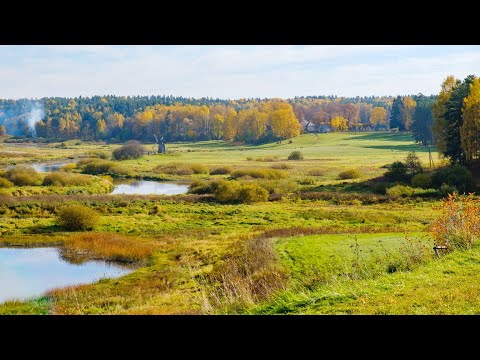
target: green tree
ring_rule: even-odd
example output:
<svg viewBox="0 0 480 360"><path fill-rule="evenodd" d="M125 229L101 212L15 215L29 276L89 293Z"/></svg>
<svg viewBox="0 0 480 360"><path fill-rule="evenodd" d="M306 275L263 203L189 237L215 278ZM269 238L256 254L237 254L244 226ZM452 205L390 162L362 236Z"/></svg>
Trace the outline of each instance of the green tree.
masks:
<svg viewBox="0 0 480 360"><path fill-rule="evenodd" d="M469 95L470 89L470 85L476 77L473 75L469 75L455 87L454 87L450 97L446 104L446 111L444 115L445 121L445 150L444 154L454 162L465 163L466 157L461 145L461 137L460 132L463 122L463 117L462 110L463 112L464 99Z"/></svg>
<svg viewBox="0 0 480 360"><path fill-rule="evenodd" d="M459 82L454 76L450 75L444 81L441 86L441 90L436 100L432 106L432 110L434 118L434 123L432 129L433 138L438 151L444 155L446 151L446 141L445 136L446 123L445 114L447 110L447 103L451 96L453 89L457 86Z"/></svg>
<svg viewBox="0 0 480 360"><path fill-rule="evenodd" d="M419 142L423 145L433 144L432 130L434 119L433 120L432 106L434 101L433 98L422 95L415 96L416 106L413 115L412 130L415 140Z"/></svg>

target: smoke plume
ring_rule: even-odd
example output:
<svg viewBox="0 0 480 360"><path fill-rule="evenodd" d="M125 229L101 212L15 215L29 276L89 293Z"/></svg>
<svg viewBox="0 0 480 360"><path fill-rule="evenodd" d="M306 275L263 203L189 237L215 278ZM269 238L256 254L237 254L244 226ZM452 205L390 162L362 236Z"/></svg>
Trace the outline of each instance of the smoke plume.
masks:
<svg viewBox="0 0 480 360"><path fill-rule="evenodd" d="M35 102L31 104L31 108L30 112L27 117L27 123L29 128L31 132L32 137L36 137L35 123L41 120L42 120L45 115L44 105L38 102Z"/></svg>

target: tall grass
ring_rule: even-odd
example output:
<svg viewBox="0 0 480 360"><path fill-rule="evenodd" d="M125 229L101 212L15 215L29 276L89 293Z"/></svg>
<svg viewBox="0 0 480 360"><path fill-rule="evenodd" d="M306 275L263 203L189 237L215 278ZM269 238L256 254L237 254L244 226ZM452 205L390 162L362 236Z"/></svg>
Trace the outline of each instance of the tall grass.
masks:
<svg viewBox="0 0 480 360"><path fill-rule="evenodd" d="M130 263L135 263L146 264L157 247L150 241L143 241L125 236L116 234L102 233L89 233L87 234L80 234L72 236L69 241L64 244L64 249L74 253L86 253L90 257L101 259Z"/></svg>
<svg viewBox="0 0 480 360"><path fill-rule="evenodd" d="M204 306L207 311L226 312L234 312L268 298L275 293L286 288L288 280L288 272L278 263L278 259L272 239L258 238L254 238L239 242L231 255L227 255L223 262L219 263L206 278L210 291L205 294Z"/></svg>

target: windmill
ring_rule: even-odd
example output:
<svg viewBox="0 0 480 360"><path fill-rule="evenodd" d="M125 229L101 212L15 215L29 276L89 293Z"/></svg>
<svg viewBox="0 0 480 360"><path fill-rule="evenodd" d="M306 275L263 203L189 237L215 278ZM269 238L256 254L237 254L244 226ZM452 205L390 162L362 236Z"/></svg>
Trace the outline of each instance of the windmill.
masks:
<svg viewBox="0 0 480 360"><path fill-rule="evenodd" d="M155 142L158 146L158 153L166 153L166 145L165 147L166 142L164 141L164 137L162 136L159 140L155 133L153 134L155 138Z"/></svg>

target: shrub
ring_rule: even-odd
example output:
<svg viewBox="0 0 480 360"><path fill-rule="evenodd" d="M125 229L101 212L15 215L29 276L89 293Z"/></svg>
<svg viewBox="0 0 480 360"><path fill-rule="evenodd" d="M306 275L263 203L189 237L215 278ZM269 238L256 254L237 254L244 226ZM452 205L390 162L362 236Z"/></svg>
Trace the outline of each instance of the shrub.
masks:
<svg viewBox="0 0 480 360"><path fill-rule="evenodd" d="M169 163L171 164L161 165L156 167L153 171L156 173L160 173L174 175L190 175L194 174L194 173L193 169L189 165L177 163Z"/></svg>
<svg viewBox="0 0 480 360"><path fill-rule="evenodd" d="M43 181L43 186L82 186L90 184L92 182L92 178L88 176L79 174L57 173L53 173L46 175Z"/></svg>
<svg viewBox="0 0 480 360"><path fill-rule="evenodd" d="M145 151L144 148L140 142L133 140L127 141L124 145L118 148L113 151L112 155L115 160L120 160L135 159L141 157Z"/></svg>
<svg viewBox="0 0 480 360"><path fill-rule="evenodd" d="M57 220L60 225L68 230L75 231L90 230L94 228L100 219L100 215L94 210L88 207L82 205L72 204L73 205L68 205L61 209L58 214Z"/></svg>
<svg viewBox="0 0 480 360"><path fill-rule="evenodd" d="M0 188L10 188L14 186L14 183L5 178L1 177L0 178Z"/></svg>
<svg viewBox="0 0 480 360"><path fill-rule="evenodd" d="M355 179L360 177L361 175L360 171L356 169L349 169L339 173L339 178L343 180L346 179Z"/></svg>
<svg viewBox="0 0 480 360"><path fill-rule="evenodd" d="M303 154L299 151L292 151L288 157L288 160L295 160L297 161L302 160L304 159Z"/></svg>
<svg viewBox="0 0 480 360"><path fill-rule="evenodd" d="M372 190L375 194L378 194L385 195L388 187L392 185L391 184L386 182L378 182L376 183L375 183L371 186Z"/></svg>
<svg viewBox="0 0 480 360"><path fill-rule="evenodd" d="M41 176L32 167L18 166L11 169L6 172L6 178L12 182L17 186L28 186L39 185L41 181Z"/></svg>
<svg viewBox="0 0 480 360"><path fill-rule="evenodd" d="M289 169L293 168L289 165L285 163L277 163L279 164L275 164L271 165L271 168L274 169Z"/></svg>
<svg viewBox="0 0 480 360"><path fill-rule="evenodd" d="M444 184L457 188L459 192L464 193L471 192L475 191L476 186L475 181L471 172L464 166L456 164L452 166L437 169L433 174L432 179L433 186L436 188L440 188Z"/></svg>
<svg viewBox="0 0 480 360"><path fill-rule="evenodd" d="M193 173L198 174L209 174L209 169L207 166L200 164L194 164L190 165L191 170L192 168Z"/></svg>
<svg viewBox="0 0 480 360"><path fill-rule="evenodd" d="M306 177L304 178L303 178L299 180L298 181L299 184L304 185L314 185L316 183L315 179Z"/></svg>
<svg viewBox="0 0 480 360"><path fill-rule="evenodd" d="M414 151L408 153L407 157L405 159L405 165L407 170L407 174L411 177L415 175L423 172L423 168L421 164L420 160Z"/></svg>
<svg viewBox="0 0 480 360"><path fill-rule="evenodd" d="M432 180L429 174L425 173L420 173L413 176L411 183L413 187L427 189L432 187Z"/></svg>
<svg viewBox="0 0 480 360"><path fill-rule="evenodd" d="M231 173L233 169L231 167L227 166L223 166L215 168L210 171L210 175L224 175L229 174Z"/></svg>
<svg viewBox="0 0 480 360"><path fill-rule="evenodd" d="M275 169L270 169L259 168L255 169L242 169L236 170L231 173L231 177L234 179L245 177L249 177L257 179L280 179L288 177L286 173Z"/></svg>
<svg viewBox="0 0 480 360"><path fill-rule="evenodd" d="M218 182L214 181L209 182L204 180L197 180L192 182L188 190L188 193L195 194L213 194L216 188Z"/></svg>
<svg viewBox="0 0 480 360"><path fill-rule="evenodd" d="M107 160L107 159L111 158L110 154L108 152L104 151L92 151L88 153L89 156L93 158L98 158Z"/></svg>
<svg viewBox="0 0 480 360"><path fill-rule="evenodd" d="M436 245L448 246L450 250L459 249L467 249L472 248L480 236L480 205L479 200L474 198L473 194L465 196L460 196L456 193L452 193L446 198L442 200L440 208L441 213L431 226L431 231L435 241Z"/></svg>
<svg viewBox="0 0 480 360"><path fill-rule="evenodd" d="M408 186L400 185L396 185L386 190L386 194L391 197L395 198L412 196L414 193L414 189Z"/></svg>
<svg viewBox="0 0 480 360"><path fill-rule="evenodd" d="M324 170L320 169L312 169L308 171L308 175L313 176L323 176L325 174Z"/></svg>
<svg viewBox="0 0 480 360"><path fill-rule="evenodd" d="M70 163L72 164L67 164L63 166L60 170L64 172L70 172L76 169L77 167L78 166L74 163Z"/></svg>
<svg viewBox="0 0 480 360"><path fill-rule="evenodd" d="M268 191L259 185L257 184L245 184L239 189L238 194L238 200L243 203L247 203L248 204L258 202L264 202L268 200Z"/></svg>
<svg viewBox="0 0 480 360"><path fill-rule="evenodd" d="M454 194L452 193L457 192L458 194L458 189L454 186L449 185L444 183L444 184L441 185L439 191L441 195L445 197L449 195L450 194Z"/></svg>
<svg viewBox="0 0 480 360"><path fill-rule="evenodd" d="M78 166L82 168L83 173L95 175L102 174L110 173L115 165L113 162L107 160L95 159L85 159L78 162Z"/></svg>
<svg viewBox="0 0 480 360"><path fill-rule="evenodd" d="M408 179L407 171L407 167L403 162L397 161L388 166L388 170L387 171L384 175L386 178L392 181L407 181Z"/></svg>
<svg viewBox="0 0 480 360"><path fill-rule="evenodd" d="M235 181L220 180L216 183L216 187L214 191L215 199L220 202L229 203L237 201L239 193L241 187L239 183Z"/></svg>

